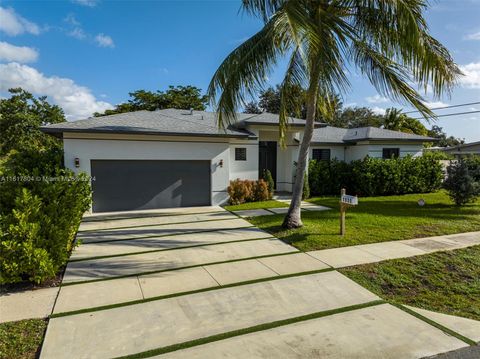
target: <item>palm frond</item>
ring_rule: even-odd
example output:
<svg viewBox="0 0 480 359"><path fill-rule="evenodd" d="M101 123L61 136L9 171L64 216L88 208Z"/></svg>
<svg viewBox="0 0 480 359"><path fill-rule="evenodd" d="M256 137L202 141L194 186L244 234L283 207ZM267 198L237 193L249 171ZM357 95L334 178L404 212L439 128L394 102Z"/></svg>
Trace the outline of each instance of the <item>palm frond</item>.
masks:
<svg viewBox="0 0 480 359"><path fill-rule="evenodd" d="M272 16L279 10L286 1L287 0L242 0L242 9L247 13L260 18L266 23L270 18Z"/></svg>
<svg viewBox="0 0 480 359"><path fill-rule="evenodd" d="M236 116L236 109L241 105L246 103L246 99L254 96L256 92L262 88L265 79L277 62L280 55L285 52L285 34L288 29L282 28L285 24L281 19L284 13L276 13L261 30L230 53L216 71L210 83L207 91L212 107L216 110L218 125L222 127L233 122ZM220 91L220 95L217 101L217 95Z"/></svg>
<svg viewBox="0 0 480 359"><path fill-rule="evenodd" d="M360 41L354 41L352 48L352 61L358 68L360 72L368 77L371 82L380 94L387 96L398 102L406 102L416 108L425 118L435 118L435 114L425 105L423 97L408 84L411 82L411 77L407 69L373 49L365 43Z"/></svg>

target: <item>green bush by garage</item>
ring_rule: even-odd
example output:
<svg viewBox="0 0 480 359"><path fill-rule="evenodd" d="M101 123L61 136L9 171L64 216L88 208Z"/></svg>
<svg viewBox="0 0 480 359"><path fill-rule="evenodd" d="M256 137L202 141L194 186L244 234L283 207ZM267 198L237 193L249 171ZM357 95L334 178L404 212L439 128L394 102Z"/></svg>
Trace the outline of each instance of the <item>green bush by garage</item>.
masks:
<svg viewBox="0 0 480 359"><path fill-rule="evenodd" d="M0 129L2 133L0 150L0 285L27 281L37 283L53 278L67 262L82 215L89 208L91 198L90 179L84 174L77 176L72 172L63 168L63 163L61 142L40 132L39 127L48 122L59 122L64 121L63 111L57 106L51 105L43 98L36 99L30 94L20 89L11 90L12 97L0 100Z"/></svg>

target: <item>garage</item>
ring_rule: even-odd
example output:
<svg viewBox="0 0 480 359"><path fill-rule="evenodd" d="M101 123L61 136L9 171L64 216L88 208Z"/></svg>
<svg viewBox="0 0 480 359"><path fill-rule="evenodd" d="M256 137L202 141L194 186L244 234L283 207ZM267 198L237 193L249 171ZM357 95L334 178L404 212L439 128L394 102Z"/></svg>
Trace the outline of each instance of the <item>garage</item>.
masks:
<svg viewBox="0 0 480 359"><path fill-rule="evenodd" d="M210 161L196 160L91 160L91 167L93 198L93 212L121 211L179 207L211 205L211 178Z"/></svg>

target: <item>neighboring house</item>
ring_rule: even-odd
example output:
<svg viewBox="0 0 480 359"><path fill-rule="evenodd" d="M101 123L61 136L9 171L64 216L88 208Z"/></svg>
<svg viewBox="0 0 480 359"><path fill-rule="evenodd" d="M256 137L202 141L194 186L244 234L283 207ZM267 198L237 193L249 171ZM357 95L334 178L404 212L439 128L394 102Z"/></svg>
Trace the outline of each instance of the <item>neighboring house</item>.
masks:
<svg viewBox="0 0 480 359"><path fill-rule="evenodd" d="M76 172L82 171L92 176L93 212L224 204L228 198L227 188L230 181L238 178L256 180L264 169L270 169L278 191L291 191L299 144L303 134L304 120L290 119L284 148L279 146L278 115L266 113L258 114L238 114L237 122L222 130L217 127L214 113L183 110L168 109L155 111L138 111L51 125L41 128L45 132L63 138L65 166ZM329 127L317 122L310 158L325 160L336 158L347 161L360 159L366 156L390 158L392 156L421 155L422 143L433 139L425 137L374 128L344 129Z"/></svg>
<svg viewBox="0 0 480 359"><path fill-rule="evenodd" d="M446 153L454 156L458 158L461 157L471 155L480 155L480 141L475 142L467 143L466 143L450 147L436 147L431 149L437 151L442 151Z"/></svg>

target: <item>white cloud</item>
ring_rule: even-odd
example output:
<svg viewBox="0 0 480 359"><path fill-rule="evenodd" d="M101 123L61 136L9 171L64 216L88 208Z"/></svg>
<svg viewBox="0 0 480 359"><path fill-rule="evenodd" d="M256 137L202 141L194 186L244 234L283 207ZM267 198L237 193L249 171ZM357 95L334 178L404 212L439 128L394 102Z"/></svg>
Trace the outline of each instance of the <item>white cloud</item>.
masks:
<svg viewBox="0 0 480 359"><path fill-rule="evenodd" d="M424 103L427 107L431 109L436 108L441 108L449 106L450 105L441 101L434 101L432 102L426 102Z"/></svg>
<svg viewBox="0 0 480 359"><path fill-rule="evenodd" d="M72 2L77 4L80 5L90 7L95 7L97 5L98 1L96 0L72 0Z"/></svg>
<svg viewBox="0 0 480 359"><path fill-rule="evenodd" d="M475 89L480 89L480 62L475 63L471 63L466 65L460 66L461 71L463 72L464 76L461 76L459 81L462 86L466 88Z"/></svg>
<svg viewBox="0 0 480 359"><path fill-rule="evenodd" d="M69 24L73 26L80 26L81 24L76 18L74 14L73 13L69 13L63 20L64 22Z"/></svg>
<svg viewBox="0 0 480 359"><path fill-rule="evenodd" d="M75 28L67 33L67 35L80 40L85 39L87 35L86 34L82 28L78 27Z"/></svg>
<svg viewBox="0 0 480 359"><path fill-rule="evenodd" d="M2 31L9 35L14 36L26 33L37 35L40 33L40 27L36 24L28 20L17 14L13 8L6 8L0 7L0 31Z"/></svg>
<svg viewBox="0 0 480 359"><path fill-rule="evenodd" d="M378 107L376 107L376 106L370 109L376 114L381 115L385 115L386 113L386 109Z"/></svg>
<svg viewBox="0 0 480 359"><path fill-rule="evenodd" d="M478 32L469 34L464 37L467 40L480 40L480 31Z"/></svg>
<svg viewBox="0 0 480 359"><path fill-rule="evenodd" d="M115 46L112 38L109 36L102 33L95 35L95 41L99 47L107 47L114 48Z"/></svg>
<svg viewBox="0 0 480 359"><path fill-rule="evenodd" d="M20 87L37 95L46 95L58 105L63 108L68 119L72 120L89 117L95 112L102 112L113 107L110 103L97 100L89 88L78 85L71 79L58 77L54 76L50 77L46 76L30 66L20 64L13 62L6 64L0 64L0 91L5 91L11 88Z"/></svg>
<svg viewBox="0 0 480 359"><path fill-rule="evenodd" d="M368 103L386 103L391 101L387 98L383 96L381 96L377 94L378 95L367 97L365 98Z"/></svg>
<svg viewBox="0 0 480 359"><path fill-rule="evenodd" d="M4 42L0 41L0 61L13 61L23 63L35 62L38 57L38 52L34 49L29 47L21 46L17 46Z"/></svg>

